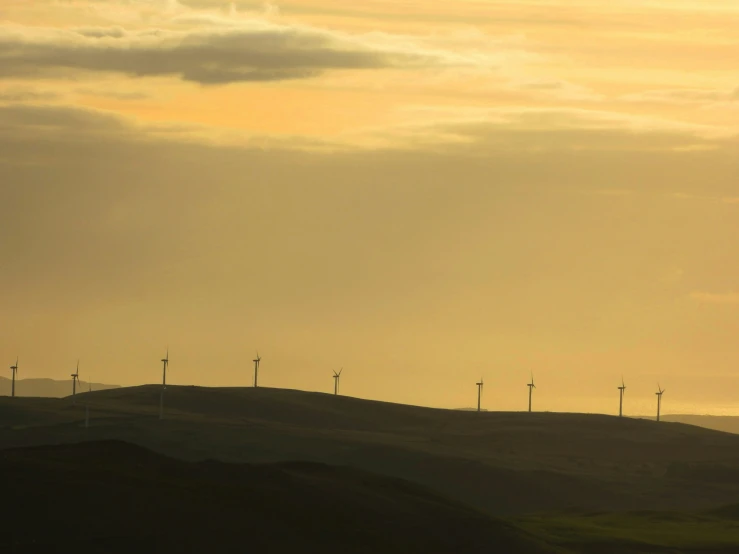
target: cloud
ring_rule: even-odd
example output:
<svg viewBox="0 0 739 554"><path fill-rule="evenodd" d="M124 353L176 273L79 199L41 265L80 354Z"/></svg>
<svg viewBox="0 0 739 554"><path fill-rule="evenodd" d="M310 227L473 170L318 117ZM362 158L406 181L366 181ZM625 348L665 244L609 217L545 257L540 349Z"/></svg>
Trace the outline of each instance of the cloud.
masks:
<svg viewBox="0 0 739 554"><path fill-rule="evenodd" d="M587 102L596 102L604 99L604 95L598 94L589 88L573 83L558 79L538 79L536 80L524 81L517 83L513 83L512 86L521 90L533 92L543 95L565 100Z"/></svg>
<svg viewBox="0 0 739 554"><path fill-rule="evenodd" d="M78 94L109 98L120 100L138 100L149 99L153 95L139 91L128 91L108 90L88 88L81 88L76 90Z"/></svg>
<svg viewBox="0 0 739 554"><path fill-rule="evenodd" d="M76 142L94 140L99 140L104 137L110 141L136 137L142 138L146 137L138 132L134 122L110 112L92 109L58 105L28 104L10 104L4 106L0 104L0 138L8 140L21 146L39 140L67 140Z"/></svg>
<svg viewBox="0 0 739 554"><path fill-rule="evenodd" d="M729 292L731 293L718 293L698 292L694 292L689 296L699 302L714 304L739 304L739 293Z"/></svg>
<svg viewBox="0 0 739 554"><path fill-rule="evenodd" d="M419 122L357 129L353 132L330 136L256 133L225 127L182 121L149 122L112 111L58 104L16 104L0 105L0 134L19 142L52 137L80 141L96 140L104 136L111 141L130 140L138 142L156 140L177 141L195 144L249 149L314 152L356 152L369 151L446 153L455 155L485 157L495 153L522 157L529 156L572 155L581 152L629 152L652 155L659 153L688 153L691 145L697 145L695 156L684 158L688 160L716 151L723 172L726 156L732 156L733 140L717 135L711 127L707 132L704 127L598 111L561 109L487 109L420 106L408 110ZM625 196L635 191L623 181L591 189L591 195ZM728 204L739 203L730 190L725 187L709 198L703 190L700 198ZM700 197L675 192L678 183L665 182L662 194L678 199Z"/></svg>
<svg viewBox="0 0 739 554"><path fill-rule="evenodd" d="M47 102L61 98L61 95L57 93L45 91L41 91L20 87L7 88L9 89L0 90L0 102L16 103L37 102Z"/></svg>
<svg viewBox="0 0 739 554"><path fill-rule="evenodd" d="M459 106L419 106L404 107L403 114L417 121L389 128L365 129L353 135L376 145L416 149L420 146L435 146L464 148L468 153L494 150L512 152L559 151L634 151L645 152L668 151L706 151L728 147L731 139L736 138L736 131L707 125L696 124L667 119L608 111L570 108L522 108L518 107L486 108Z"/></svg>
<svg viewBox="0 0 739 554"><path fill-rule="evenodd" d="M0 156L0 163L18 165L39 163L39 158L26 158L27 153L33 151L30 145L41 140L51 145L61 141L68 141L77 144L123 144L154 143L237 148L243 151L257 150L328 152L345 151L357 147L311 137L258 135L185 122L145 122L130 116L124 116L112 111L68 105L32 104L0 104L0 142L0 154L5 154L17 148L16 156Z"/></svg>
<svg viewBox="0 0 739 554"><path fill-rule="evenodd" d="M732 91L713 89L683 88L677 89L667 89L651 90L622 96L621 100L629 102L642 103L659 103L684 105L695 104L710 104L718 102L729 102L739 98L739 89Z"/></svg>
<svg viewBox="0 0 739 554"><path fill-rule="evenodd" d="M371 38L335 33L307 26L282 25L263 20L251 19L232 26L217 26L180 31L157 28L130 31L120 27L61 29L6 25L0 26L0 77L69 76L69 71L113 72L136 76L152 76L175 75L184 80L207 84L259 81L273 81L314 77L330 69L364 69L406 67L422 67L443 62L432 51L414 51L413 46L379 36Z"/></svg>

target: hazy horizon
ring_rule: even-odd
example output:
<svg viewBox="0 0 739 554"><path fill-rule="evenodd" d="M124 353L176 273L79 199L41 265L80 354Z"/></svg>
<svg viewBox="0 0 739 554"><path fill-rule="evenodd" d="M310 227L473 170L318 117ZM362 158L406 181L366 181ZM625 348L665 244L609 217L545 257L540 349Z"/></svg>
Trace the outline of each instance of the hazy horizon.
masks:
<svg viewBox="0 0 739 554"><path fill-rule="evenodd" d="M535 374L534 410L616 413L621 376L626 380L626 414L654 413L657 382L666 389L662 413L739 414L739 75L739 6L733 1L461 0L450 2L368 0L357 6L314 0L265 3L248 0L5 0L0 7L0 299L0 362L9 366L20 356L18 377L68 378L79 358L81 380L126 385L161 382L161 359L170 348L169 383L211 386L249 386L256 349L262 354L260 385L331 392L333 371L343 366L341 390L350 396L459 409L476 404L475 380L485 377L484 408L524 410L530 371Z"/></svg>
<svg viewBox="0 0 739 554"><path fill-rule="evenodd" d="M587 414L618 415L618 396L615 403L612 397L596 396L585 401L579 400L582 409L575 410L554 408L551 406L567 406L572 399L561 399L543 398L538 407L536 396L533 407L535 412L581 413ZM739 412L733 404L719 405L712 405L709 411L705 411L703 406L678 401L672 406L672 410L666 410L663 397L662 417L687 415L720 417L725 416L739 417ZM640 394L637 398L625 400L624 417L654 417L656 409L656 401ZM344 396L366 400L391 402L422 407L458 410L476 410L476 391L472 400L468 405L426 405L378 397L372 398L364 396L360 393L340 393ZM525 412L528 408L528 395L523 400L511 398L509 402L504 402L499 406L486 406L483 400L482 411L491 412ZM157 386L161 384L154 381L142 383L101 383L93 381L93 386L116 387ZM173 383L168 379L168 386L183 386L252 388L252 384L240 385L232 385L181 383ZM333 389L302 389L288 386L284 387L272 387L268 385L260 385L260 388L279 388L300 392L333 394ZM0 376L0 396L10 395L10 378ZM25 394L21 384L24 379L17 378L16 383L16 393L17 397L34 396ZM27 380L50 380L63 385L67 380L48 377L34 377ZM81 379L77 389L79 393L87 392L88 381ZM64 394L59 397L71 395L71 379L69 379L69 394Z"/></svg>

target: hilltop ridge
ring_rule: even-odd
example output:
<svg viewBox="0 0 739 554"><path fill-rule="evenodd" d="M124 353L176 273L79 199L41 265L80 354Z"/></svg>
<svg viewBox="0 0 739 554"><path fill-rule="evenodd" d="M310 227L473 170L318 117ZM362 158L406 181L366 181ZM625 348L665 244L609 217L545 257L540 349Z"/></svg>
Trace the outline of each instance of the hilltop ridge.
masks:
<svg viewBox="0 0 739 554"><path fill-rule="evenodd" d="M71 394L72 390L72 385L71 380L58 380L47 378L27 378L23 379L16 379L15 386L16 397L35 397L62 398ZM120 385L114 385L91 382L80 380L78 387L78 391L87 391L91 386L93 391L106 390L116 388L120 388ZM10 396L12 385L11 379L4 377L0 377L0 396Z"/></svg>

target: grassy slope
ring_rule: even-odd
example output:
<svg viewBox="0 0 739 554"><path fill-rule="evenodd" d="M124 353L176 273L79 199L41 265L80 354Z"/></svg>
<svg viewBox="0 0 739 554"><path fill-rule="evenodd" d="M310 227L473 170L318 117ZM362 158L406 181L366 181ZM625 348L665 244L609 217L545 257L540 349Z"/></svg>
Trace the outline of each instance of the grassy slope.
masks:
<svg viewBox="0 0 739 554"><path fill-rule="evenodd" d="M195 463L171 459L126 443L103 441L57 446L6 450L0 454L0 474L11 477L3 486L3 505L10 507L0 522L0 551L21 554L40 552L156 552L160 554L187 552L290 552L423 553L494 552L544 554L556 552L526 532L441 497L413 484L352 469L300 462L271 465L233 465L210 461Z"/></svg>
<svg viewBox="0 0 739 554"><path fill-rule="evenodd" d="M701 510L739 499L739 437L684 425L581 414L476 413L422 408L313 393L271 389L208 389L192 387L169 387L165 422L156 419L160 387L146 386L81 394L75 407L69 399L0 399L0 446L18 446L90 439L123 439L188 461L212 458L236 462L270 462L296 459L347 465L414 481L489 513L507 515L575 508L590 510L670 509ZM84 414L81 402L89 402L93 419L90 430L79 427Z"/></svg>

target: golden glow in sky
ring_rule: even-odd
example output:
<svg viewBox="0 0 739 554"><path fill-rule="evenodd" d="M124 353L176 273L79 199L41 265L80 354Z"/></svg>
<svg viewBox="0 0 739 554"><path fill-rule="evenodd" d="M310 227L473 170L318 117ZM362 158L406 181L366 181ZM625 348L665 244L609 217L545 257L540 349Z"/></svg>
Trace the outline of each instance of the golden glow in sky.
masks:
<svg viewBox="0 0 739 554"><path fill-rule="evenodd" d="M622 373L628 384L627 413L652 413L658 380L666 389L663 412L739 412L739 33L739 5L734 0L670 1L541 0L365 1L300 0L270 3L203 0L4 0L0 6L0 238L0 357L24 359L24 377L64 378L81 357L81 379L123 384L157 382L163 348L171 347L171 383L248 386L255 349L265 357L259 379L267 386L333 391L332 371L343 365L342 390L349 395L444 407L473 406L476 380L485 376L485 408L525 409L530 370L537 376L537 409L615 412Z"/></svg>

